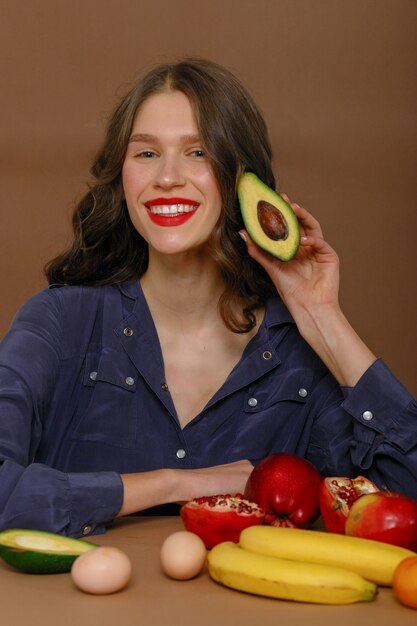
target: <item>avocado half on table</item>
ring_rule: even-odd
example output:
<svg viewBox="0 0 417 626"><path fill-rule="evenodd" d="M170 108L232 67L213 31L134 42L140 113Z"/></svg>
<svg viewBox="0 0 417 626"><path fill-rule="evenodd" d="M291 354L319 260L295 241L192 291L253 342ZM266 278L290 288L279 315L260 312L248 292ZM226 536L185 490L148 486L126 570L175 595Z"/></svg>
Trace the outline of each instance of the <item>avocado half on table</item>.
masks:
<svg viewBox="0 0 417 626"><path fill-rule="evenodd" d="M280 196L259 179L254 173L246 172L240 176L237 189L240 207L245 226L252 240L261 248L282 261L288 261L296 254L300 241L300 232L298 220L291 206Z"/></svg>
<svg viewBox="0 0 417 626"><path fill-rule="evenodd" d="M83 553L97 547L96 544L51 533L42 531L19 529L11 529L0 532L0 557L11 566L25 573L38 574L47 574L69 572L75 559Z"/></svg>

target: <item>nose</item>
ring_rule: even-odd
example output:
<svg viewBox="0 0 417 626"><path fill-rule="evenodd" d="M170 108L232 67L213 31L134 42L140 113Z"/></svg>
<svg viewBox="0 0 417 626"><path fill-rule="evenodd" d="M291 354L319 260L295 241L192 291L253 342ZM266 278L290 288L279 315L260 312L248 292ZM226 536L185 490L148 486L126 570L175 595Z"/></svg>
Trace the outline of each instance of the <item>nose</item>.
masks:
<svg viewBox="0 0 417 626"><path fill-rule="evenodd" d="M186 181L184 170L181 164L181 159L174 155L170 156L166 155L160 158L159 166L155 178L155 185L164 189L169 189L178 186L183 186Z"/></svg>

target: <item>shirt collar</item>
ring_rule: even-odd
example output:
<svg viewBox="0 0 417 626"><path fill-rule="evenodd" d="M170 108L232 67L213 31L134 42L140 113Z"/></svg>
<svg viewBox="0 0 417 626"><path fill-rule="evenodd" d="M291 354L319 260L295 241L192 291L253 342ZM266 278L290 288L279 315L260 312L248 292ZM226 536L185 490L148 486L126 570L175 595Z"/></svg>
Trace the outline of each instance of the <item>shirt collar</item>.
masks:
<svg viewBox="0 0 417 626"><path fill-rule="evenodd" d="M287 308L281 299L277 293L277 295L268 299L266 303L265 310L264 324L268 328L282 324L295 323ZM136 277L129 280L117 284L122 294L133 300L137 300L141 291L139 279Z"/></svg>
<svg viewBox="0 0 417 626"><path fill-rule="evenodd" d="M140 293L140 286L139 279L136 277L128 280L117 284L118 287L122 293L124 295L133 300L137 300Z"/></svg>
<svg viewBox="0 0 417 626"><path fill-rule="evenodd" d="M281 299L278 295L268 298L266 303L265 310L264 324L268 328L282 324L295 323L293 318L285 305Z"/></svg>

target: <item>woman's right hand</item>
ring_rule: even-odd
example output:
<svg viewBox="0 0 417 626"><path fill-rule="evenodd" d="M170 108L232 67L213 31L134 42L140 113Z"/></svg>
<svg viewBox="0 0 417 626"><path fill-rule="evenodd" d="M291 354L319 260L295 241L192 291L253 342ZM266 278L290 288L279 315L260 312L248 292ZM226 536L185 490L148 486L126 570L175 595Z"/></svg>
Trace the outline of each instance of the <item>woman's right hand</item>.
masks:
<svg viewBox="0 0 417 626"><path fill-rule="evenodd" d="M185 502L197 497L210 495L243 493L249 476L254 466L247 460L241 460L234 462L222 465L205 468L181 471L181 476L179 476L180 497L178 502Z"/></svg>
<svg viewBox="0 0 417 626"><path fill-rule="evenodd" d="M243 492L248 478L254 466L247 460L241 460L232 463L204 468L185 470L163 469L140 473L125 474L121 475L124 488L124 497L122 506L117 517L124 516L162 504L175 502L180 503L188 501L196 497L211 495Z"/></svg>

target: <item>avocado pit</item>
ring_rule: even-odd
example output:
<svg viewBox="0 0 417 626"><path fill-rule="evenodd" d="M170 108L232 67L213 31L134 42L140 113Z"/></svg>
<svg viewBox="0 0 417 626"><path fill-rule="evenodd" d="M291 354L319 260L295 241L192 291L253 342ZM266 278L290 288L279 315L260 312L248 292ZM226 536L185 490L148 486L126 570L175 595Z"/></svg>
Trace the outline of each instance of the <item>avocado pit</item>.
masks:
<svg viewBox="0 0 417 626"><path fill-rule="evenodd" d="M263 231L268 238L274 241L283 240L287 239L289 232L287 223L278 208L263 200L260 200L257 205L257 212L259 223Z"/></svg>

